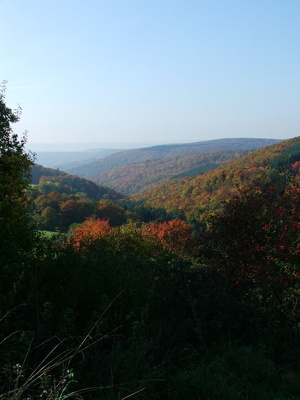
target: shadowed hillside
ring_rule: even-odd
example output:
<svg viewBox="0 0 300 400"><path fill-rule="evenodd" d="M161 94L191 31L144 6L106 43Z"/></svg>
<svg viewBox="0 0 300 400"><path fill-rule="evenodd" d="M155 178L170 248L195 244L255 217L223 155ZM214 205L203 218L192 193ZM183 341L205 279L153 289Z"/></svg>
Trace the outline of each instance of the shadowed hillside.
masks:
<svg viewBox="0 0 300 400"><path fill-rule="evenodd" d="M34 184L38 184L41 177L43 176L47 177L58 176L63 176L67 175L67 173L59 171L55 169L45 167L41 165L35 164L31 167L31 183Z"/></svg>

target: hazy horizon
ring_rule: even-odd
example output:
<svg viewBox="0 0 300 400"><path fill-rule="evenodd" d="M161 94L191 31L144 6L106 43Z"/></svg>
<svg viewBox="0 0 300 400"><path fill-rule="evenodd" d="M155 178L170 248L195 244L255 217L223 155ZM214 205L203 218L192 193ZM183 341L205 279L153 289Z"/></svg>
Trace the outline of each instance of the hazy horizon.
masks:
<svg viewBox="0 0 300 400"><path fill-rule="evenodd" d="M94 152L98 150L110 150L114 149L119 151L149 147L152 147L164 145L171 145L184 144L213 141L231 139L242 139L279 140L283 139L265 138L250 138L242 137L240 138L227 138L211 139L195 141L188 141L184 142L180 141L176 142L109 142L96 142L92 143L80 142L76 143L72 142L66 143L26 143L26 147L27 151L38 152L36 153L67 152Z"/></svg>

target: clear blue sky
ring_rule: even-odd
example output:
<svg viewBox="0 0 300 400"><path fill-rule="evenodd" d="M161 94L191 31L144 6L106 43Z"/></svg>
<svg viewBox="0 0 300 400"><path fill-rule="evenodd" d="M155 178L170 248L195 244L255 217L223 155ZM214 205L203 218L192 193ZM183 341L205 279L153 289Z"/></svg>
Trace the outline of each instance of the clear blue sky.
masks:
<svg viewBox="0 0 300 400"><path fill-rule="evenodd" d="M186 142L229 137L245 137L288 138L300 135L300 0L79 0L0 0L1 33L0 80L8 80L6 102L12 108L20 104L23 110L21 121L16 127L16 131L27 129L29 142Z"/></svg>

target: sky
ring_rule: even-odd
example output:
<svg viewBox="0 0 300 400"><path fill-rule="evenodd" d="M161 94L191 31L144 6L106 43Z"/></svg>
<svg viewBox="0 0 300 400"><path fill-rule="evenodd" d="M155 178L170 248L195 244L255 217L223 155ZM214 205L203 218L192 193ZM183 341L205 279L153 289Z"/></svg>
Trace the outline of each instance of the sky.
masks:
<svg viewBox="0 0 300 400"><path fill-rule="evenodd" d="M248 137L284 139L300 136L300 0L75 0L0 0L1 25L0 81L7 80L6 103L11 108L22 107L21 121L13 128L17 134L27 130L29 143L154 143L181 143L232 137Z"/></svg>

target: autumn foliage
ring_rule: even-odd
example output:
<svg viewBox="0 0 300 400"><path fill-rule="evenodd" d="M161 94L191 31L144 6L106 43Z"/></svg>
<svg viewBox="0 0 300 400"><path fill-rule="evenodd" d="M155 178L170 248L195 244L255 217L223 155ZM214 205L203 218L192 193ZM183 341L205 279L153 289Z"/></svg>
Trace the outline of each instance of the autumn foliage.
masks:
<svg viewBox="0 0 300 400"><path fill-rule="evenodd" d="M0 356L0 399L14 400L27 399L127 399L133 397L141 399L230 399L235 400L264 399L299 400L300 386L300 322L299 296L300 292L300 138L253 153L250 163L244 158L213 173L164 185L164 193L156 192L154 198L165 206L158 209L120 197L117 193L81 179L64 175L56 181L55 177L44 179L39 188L28 187L27 172L31 162L24 150L25 141L13 136L9 125L18 118L4 105L0 90L0 123L3 116L0 180ZM48 235L39 232L37 228L50 229L65 233ZM199 219L191 225L184 221L185 215ZM38 224L38 228L29 220L28 206ZM273 165L263 161L273 159ZM33 201L27 205L29 195Z"/></svg>
<svg viewBox="0 0 300 400"><path fill-rule="evenodd" d="M176 219L166 222L150 222L139 227L135 225L134 231L146 240L151 239L161 244L164 249L182 255L190 255L196 250L196 241L193 236L193 227L182 220ZM128 231L123 227L121 228L116 227L112 229L108 220L88 218L85 222L79 225L73 229L69 241L77 252L87 250L89 246L94 244L99 240L105 238L111 231L115 235L123 235L123 233Z"/></svg>
<svg viewBox="0 0 300 400"><path fill-rule="evenodd" d="M69 240L71 244L76 251L82 251L87 250L89 246L110 233L111 229L109 222L105 220L89 218L83 223L74 229Z"/></svg>
<svg viewBox="0 0 300 400"><path fill-rule="evenodd" d="M196 242L193 236L193 227L185 222L179 219L175 219L170 221L160 223L158 222L152 222L143 225L142 232L143 236L152 236L157 238L163 245L167 249L173 252L184 254L188 254L195 249Z"/></svg>
<svg viewBox="0 0 300 400"><path fill-rule="evenodd" d="M217 218L213 217L213 227L203 240L208 251L207 255L215 264L219 270L237 290L257 299L263 299L264 307L270 310L274 308L291 318L300 317L298 302L300 291L300 185L294 182L282 190L273 186L263 188L253 187L242 190L238 196L226 204L222 212Z"/></svg>
<svg viewBox="0 0 300 400"><path fill-rule="evenodd" d="M286 171L296 173L298 167L300 148L300 138L296 137L255 151L231 161L222 164L218 167L202 174L188 175L179 179L165 180L159 184L147 187L146 189L134 195L135 200L144 200L146 205L150 205L156 207L164 207L168 212L173 209L179 209L184 212L188 218L199 220L204 212L219 210L222 208L222 201L233 198L238 194L238 190L257 181L263 182L271 185L275 182L283 179Z"/></svg>

